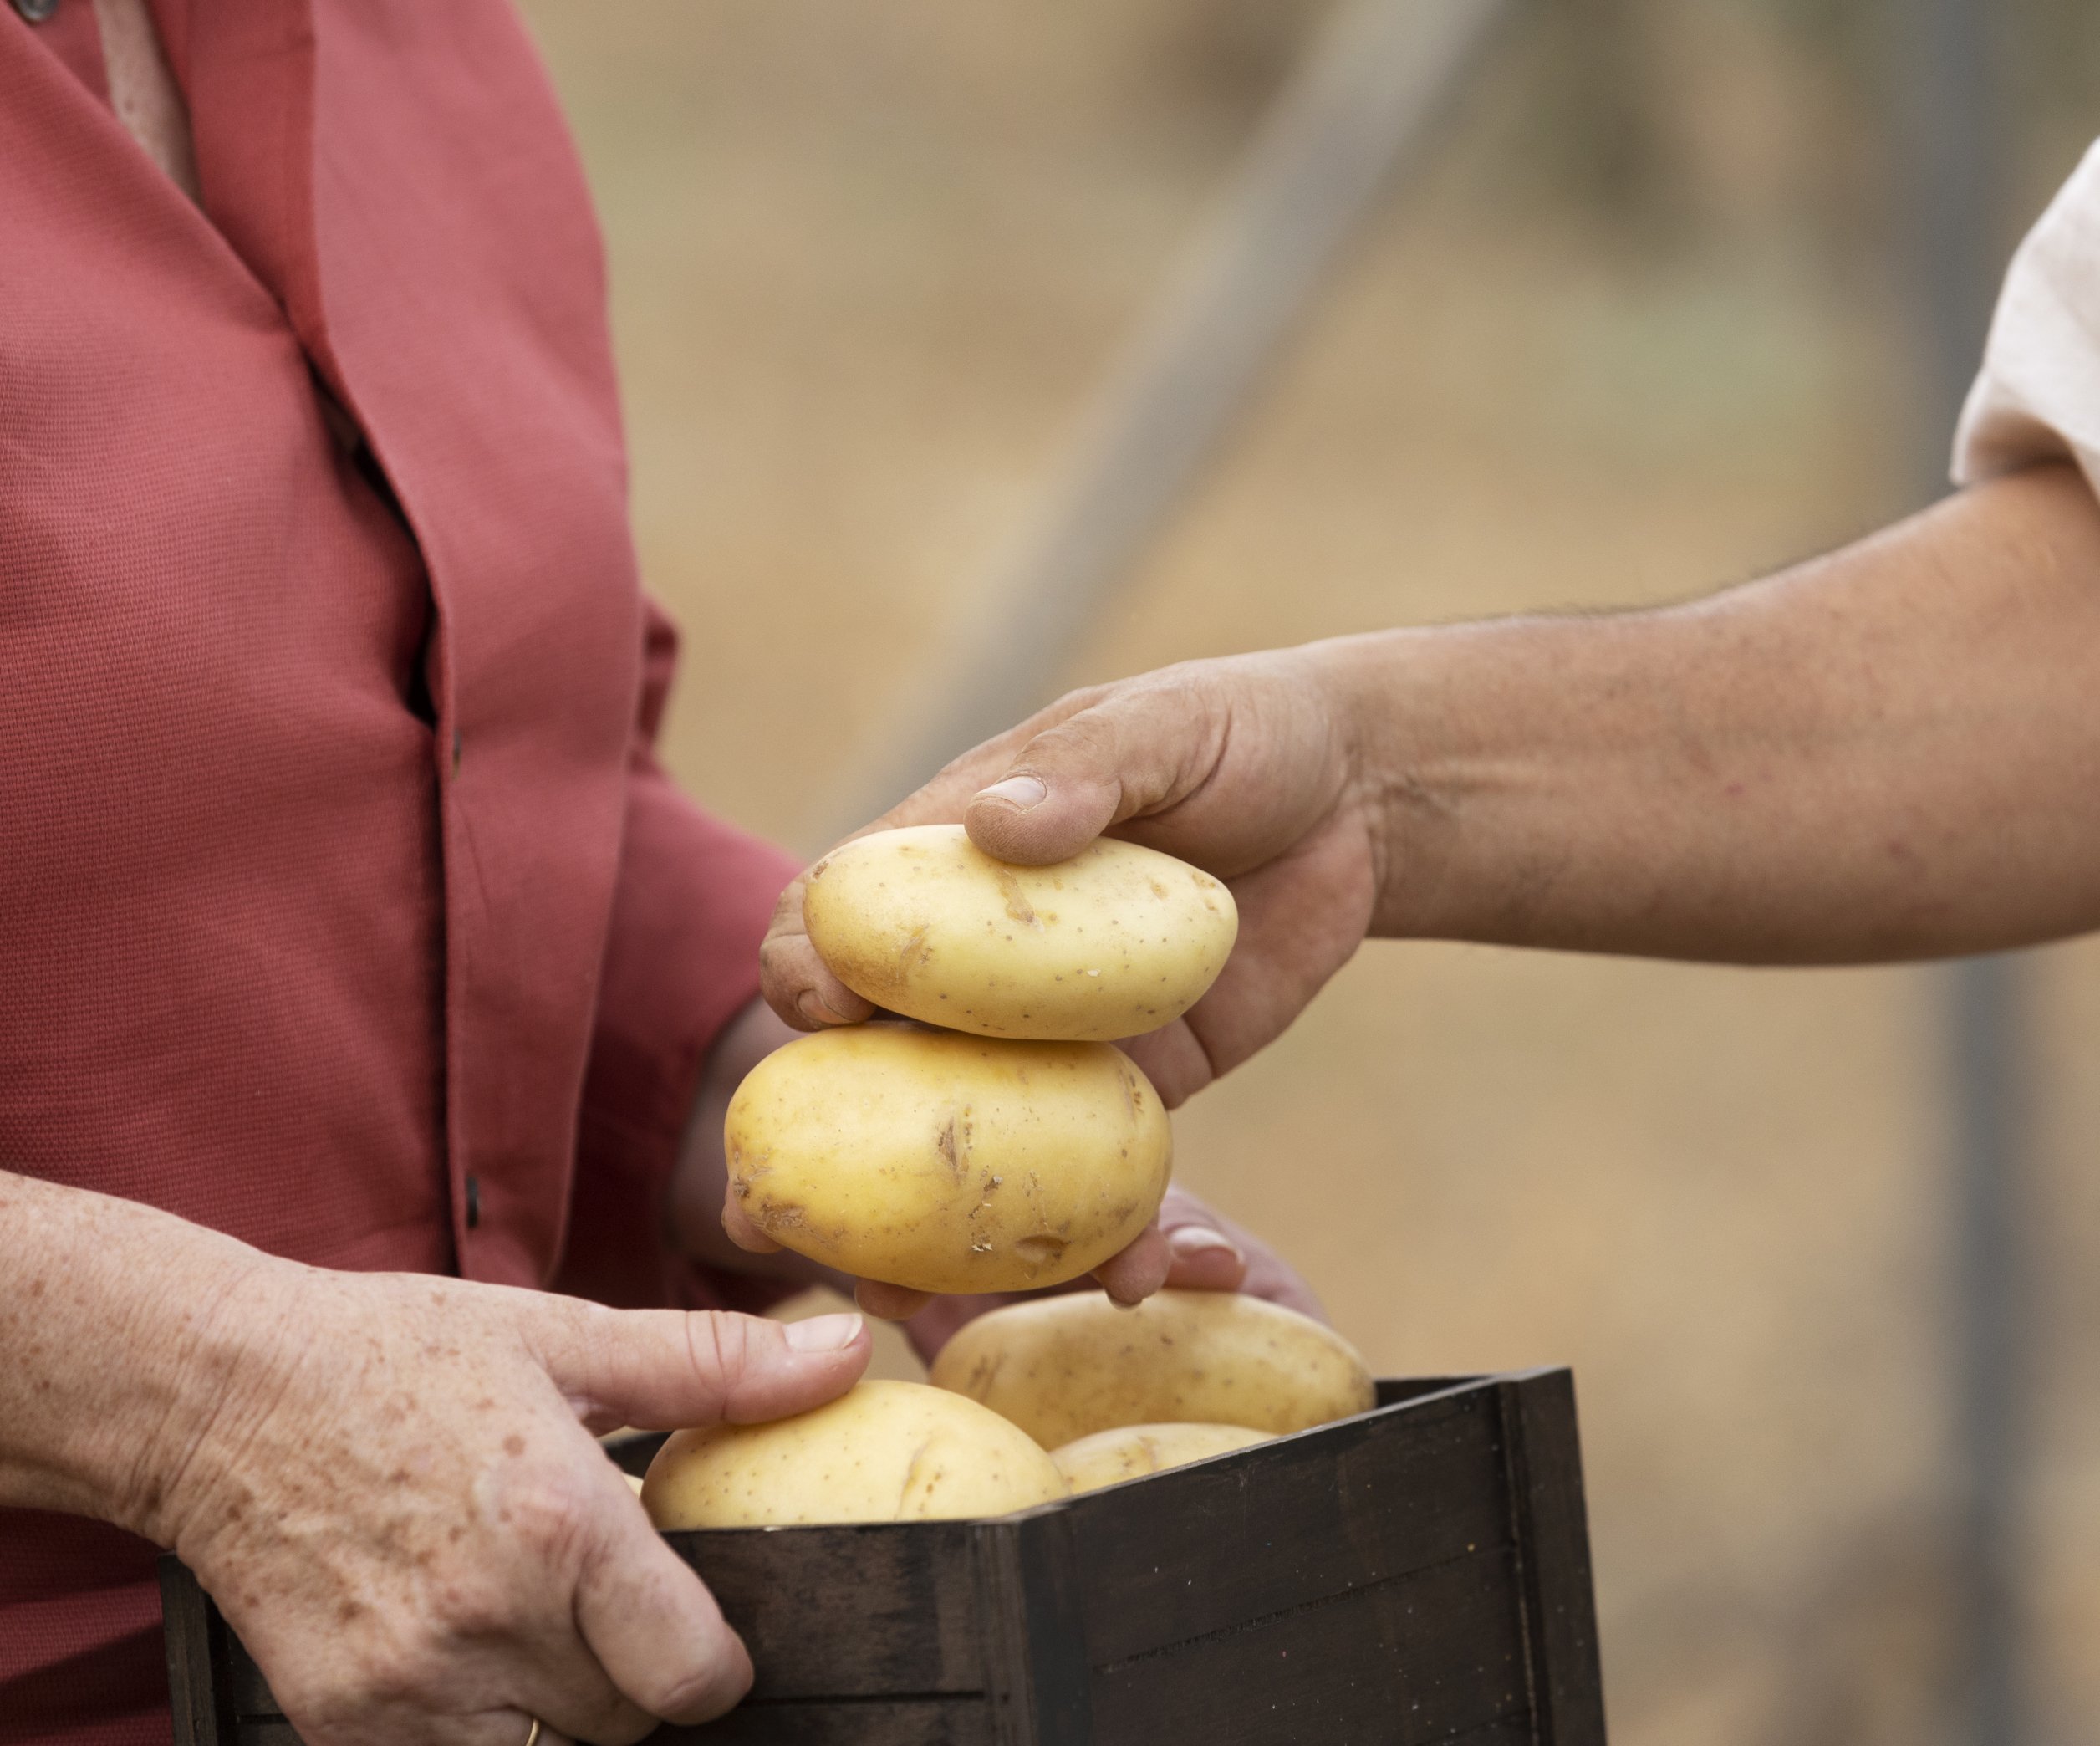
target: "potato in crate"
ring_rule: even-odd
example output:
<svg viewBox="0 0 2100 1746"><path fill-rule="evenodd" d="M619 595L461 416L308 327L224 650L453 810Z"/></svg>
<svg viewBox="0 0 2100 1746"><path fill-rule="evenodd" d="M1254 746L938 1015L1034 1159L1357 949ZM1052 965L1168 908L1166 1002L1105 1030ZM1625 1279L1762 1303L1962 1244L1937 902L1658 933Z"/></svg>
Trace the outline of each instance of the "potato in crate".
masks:
<svg viewBox="0 0 2100 1746"><path fill-rule="evenodd" d="M1374 1411L999 1518L671 1532L669 1541L706 1580L751 1648L757 1682L742 1708L703 1728L660 1728L655 1741L788 1746L1601 1746L1605 1738L1572 1378L1564 1369L1506 1376L1379 1383ZM257 1670L186 1570L171 1558L162 1565L178 1746L293 1746L295 1740ZM650 1437L620 1451L624 1464L644 1463L663 1439Z"/></svg>

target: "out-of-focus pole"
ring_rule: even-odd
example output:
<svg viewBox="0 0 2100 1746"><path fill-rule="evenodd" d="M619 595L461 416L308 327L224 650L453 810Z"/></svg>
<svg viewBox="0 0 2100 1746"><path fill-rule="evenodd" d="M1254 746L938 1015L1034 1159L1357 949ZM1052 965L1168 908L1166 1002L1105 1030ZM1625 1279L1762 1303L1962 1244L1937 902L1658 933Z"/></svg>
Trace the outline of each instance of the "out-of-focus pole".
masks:
<svg viewBox="0 0 2100 1746"><path fill-rule="evenodd" d="M2021 1229L2031 1126L2023 1071L2024 986L2017 959L1994 956L1965 962L1947 973L1949 1090L1952 1102L1951 1363L1954 1475L1952 1524L1960 1707L1951 1737L1963 1746L2021 1746L2027 1737L2015 1572L2026 1492L2024 1294L2028 1258ZM1907 124L1896 144L1911 186L1912 271L1924 417L1918 464L1921 498L1945 490L1949 435L1979 360L2000 265L1996 171L2001 157L1989 0L1897 0L1891 11L1908 84Z"/></svg>
<svg viewBox="0 0 2100 1746"><path fill-rule="evenodd" d="M1399 160L1417 143L1510 0L1339 0L1268 112L1206 226L1137 328L1085 419L1063 476L1020 544L960 608L964 626L915 692L942 700L938 709L912 720L850 779L820 824L819 847L886 809L954 757L1038 708L1114 591L1185 493Z"/></svg>

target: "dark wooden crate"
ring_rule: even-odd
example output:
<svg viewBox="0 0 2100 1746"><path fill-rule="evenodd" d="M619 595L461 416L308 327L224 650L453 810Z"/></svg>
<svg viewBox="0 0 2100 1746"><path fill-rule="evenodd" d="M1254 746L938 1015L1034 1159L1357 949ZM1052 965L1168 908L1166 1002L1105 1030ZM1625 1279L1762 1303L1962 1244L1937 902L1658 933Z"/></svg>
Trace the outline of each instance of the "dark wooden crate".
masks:
<svg viewBox="0 0 2100 1746"><path fill-rule="evenodd" d="M1200 1463L996 1520L693 1532L668 1537L706 1580L751 1648L757 1683L737 1712L702 1728L661 1728L651 1739L714 1746L1302 1746L1306 1745L1603 1746L1604 1728L1572 1377L1564 1369L1496 1376L1383 1382L1377 1411ZM186 1570L169 1558L162 1571L176 1746L295 1746L264 1680Z"/></svg>

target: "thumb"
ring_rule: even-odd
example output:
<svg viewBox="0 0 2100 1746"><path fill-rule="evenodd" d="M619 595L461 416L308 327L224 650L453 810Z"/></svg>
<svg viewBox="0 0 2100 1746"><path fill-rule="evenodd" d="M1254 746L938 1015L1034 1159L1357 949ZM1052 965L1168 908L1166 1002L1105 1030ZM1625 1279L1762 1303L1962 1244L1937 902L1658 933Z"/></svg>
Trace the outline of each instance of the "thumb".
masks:
<svg viewBox="0 0 2100 1746"><path fill-rule="evenodd" d="M1216 764L1223 740L1201 692L1177 684L1171 670L1155 682L1121 688L1037 735L1022 747L1006 774L971 796L965 812L965 825L977 847L998 860L1020 865L1043 865L1074 856L1109 826L1170 808L1196 789Z"/></svg>
<svg viewBox="0 0 2100 1746"><path fill-rule="evenodd" d="M553 1299L528 1336L548 1375L594 1432L625 1424L650 1429L763 1422L806 1411L838 1396L859 1378L871 1356L871 1340L859 1315L822 1315L790 1325L724 1312L615 1311L572 1299Z"/></svg>

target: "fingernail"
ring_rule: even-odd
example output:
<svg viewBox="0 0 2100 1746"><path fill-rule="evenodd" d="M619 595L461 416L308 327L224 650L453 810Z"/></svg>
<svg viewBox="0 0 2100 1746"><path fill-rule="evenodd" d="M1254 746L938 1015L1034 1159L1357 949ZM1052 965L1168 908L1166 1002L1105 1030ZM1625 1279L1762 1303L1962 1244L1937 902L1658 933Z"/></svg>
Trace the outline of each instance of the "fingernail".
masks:
<svg viewBox="0 0 2100 1746"><path fill-rule="evenodd" d="M1192 1257L1199 1253L1221 1250L1231 1253L1236 1260L1243 1258L1237 1245L1224 1234L1211 1228L1191 1226L1178 1228L1169 1234L1170 1247L1180 1256Z"/></svg>
<svg viewBox="0 0 2100 1746"><path fill-rule="evenodd" d="M863 1328L863 1317L858 1314L843 1313L821 1315L787 1324L784 1328L785 1342L792 1350L803 1353L820 1353L840 1350L853 1344Z"/></svg>
<svg viewBox="0 0 2100 1746"><path fill-rule="evenodd" d="M813 990L806 990L797 998L796 1006L798 1014L813 1027L820 1027L836 1022L836 1015L833 1014Z"/></svg>
<svg viewBox="0 0 2100 1746"><path fill-rule="evenodd" d="M1033 776L1018 775L1007 778L980 791L975 799L997 799L1009 803L1017 810L1028 810L1039 804L1047 797L1047 787L1042 780Z"/></svg>

